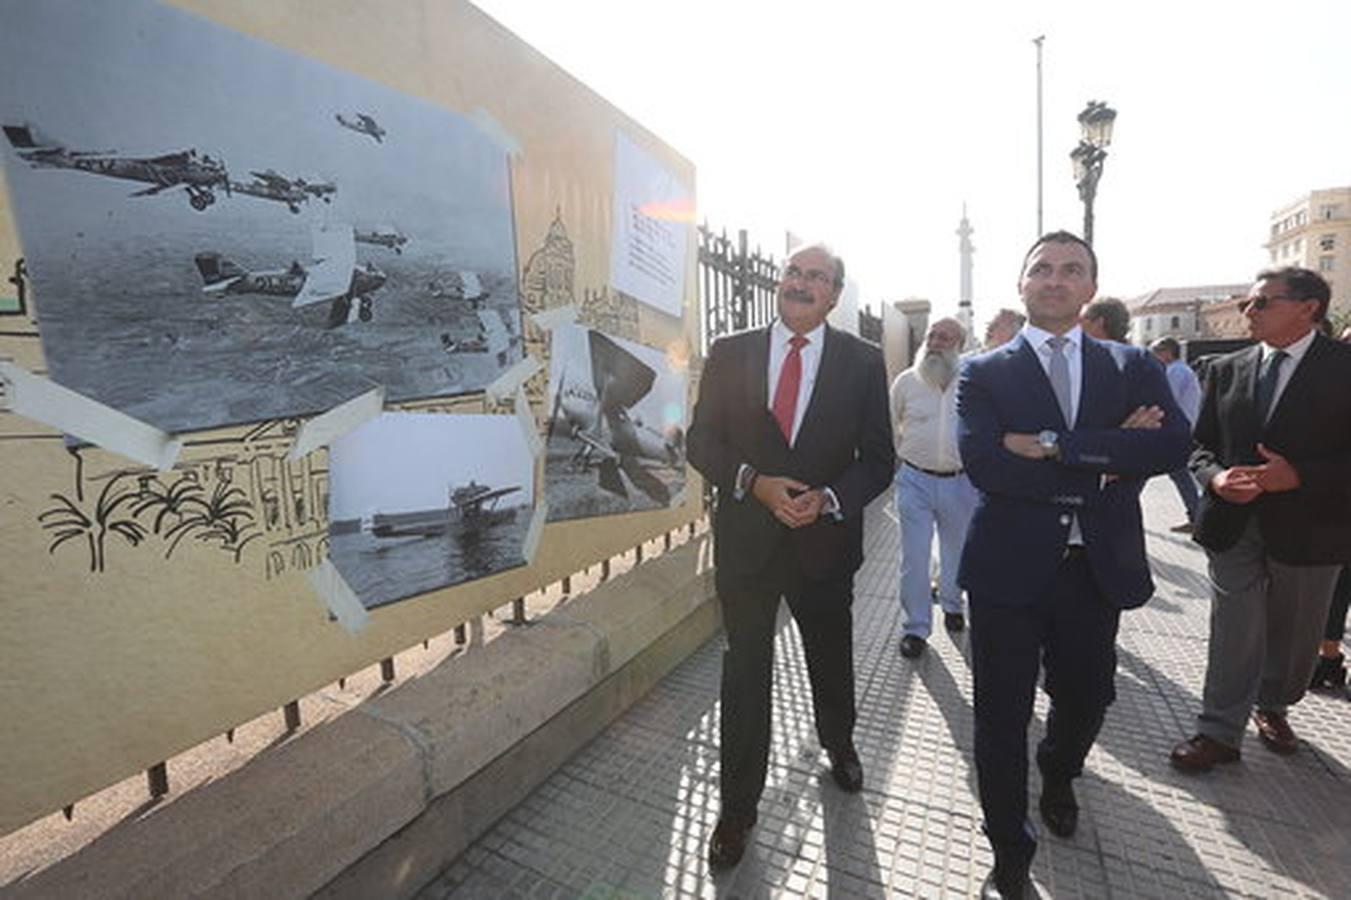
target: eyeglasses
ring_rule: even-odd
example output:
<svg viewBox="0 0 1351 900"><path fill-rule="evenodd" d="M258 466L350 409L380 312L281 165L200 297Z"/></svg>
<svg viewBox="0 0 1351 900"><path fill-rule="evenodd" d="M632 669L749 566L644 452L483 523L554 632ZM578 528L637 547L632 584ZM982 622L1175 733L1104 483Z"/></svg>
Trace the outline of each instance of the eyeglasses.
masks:
<svg viewBox="0 0 1351 900"><path fill-rule="evenodd" d="M1245 299L1239 302L1239 312L1245 312L1249 309L1264 310L1274 301L1303 302L1312 298L1299 298L1282 295L1268 296L1259 294Z"/></svg>
<svg viewBox="0 0 1351 900"><path fill-rule="evenodd" d="M783 280L799 279L814 285L833 285L835 278L834 274L818 269L803 270L796 265L790 264L783 270Z"/></svg>

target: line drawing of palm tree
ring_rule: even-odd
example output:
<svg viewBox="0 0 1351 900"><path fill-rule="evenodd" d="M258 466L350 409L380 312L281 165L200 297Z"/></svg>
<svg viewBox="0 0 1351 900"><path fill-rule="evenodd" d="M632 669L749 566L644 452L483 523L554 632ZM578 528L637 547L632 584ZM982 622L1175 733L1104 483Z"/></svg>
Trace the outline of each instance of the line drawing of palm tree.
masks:
<svg viewBox="0 0 1351 900"><path fill-rule="evenodd" d="M83 537L89 554L90 572L104 572L106 563L106 538L109 533L118 535L133 547L139 545L148 532L137 520L134 508L129 518L120 512L135 502L140 495L139 490L129 488L122 480L128 473L118 472L104 486L95 503L92 515L84 511L83 464L78 448L71 448L70 452L76 459L76 501L56 492L49 496L58 504L42 512L37 517L43 528L53 533L48 548L49 555L67 541Z"/></svg>
<svg viewBox="0 0 1351 900"><path fill-rule="evenodd" d="M164 538L170 542L165 558L172 555L182 541L190 536L199 541L217 543L222 550L232 553L235 561L240 561L244 547L262 534L249 532L255 529L254 514L246 492L223 476L216 483L208 499L200 496L200 486L196 491L182 492L179 507L179 516L175 524L164 531Z"/></svg>

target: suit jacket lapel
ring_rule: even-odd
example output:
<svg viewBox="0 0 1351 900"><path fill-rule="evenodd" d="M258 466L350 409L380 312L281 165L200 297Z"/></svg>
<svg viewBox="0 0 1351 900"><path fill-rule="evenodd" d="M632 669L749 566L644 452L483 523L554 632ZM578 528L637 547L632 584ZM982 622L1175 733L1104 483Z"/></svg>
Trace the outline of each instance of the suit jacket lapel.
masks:
<svg viewBox="0 0 1351 900"><path fill-rule="evenodd" d="M798 432L798 439L794 446L801 446L806 432L820 422L825 413L822 404L815 403L815 398L819 396L826 397L835 396L835 382L839 377L839 368L842 361L840 354L840 341L828 324L823 331L821 353L811 391L806 400L807 405Z"/></svg>
<svg viewBox="0 0 1351 900"><path fill-rule="evenodd" d="M1108 414L1115 411L1114 405L1105 402L1112 394L1112 378L1118 370L1116 359L1110 348L1094 342L1085 336L1081 343L1081 387L1075 424L1096 425L1110 424L1097 421L1097 415Z"/></svg>
<svg viewBox="0 0 1351 900"><path fill-rule="evenodd" d="M1319 358L1325 349L1323 345L1325 339L1320 334L1316 336L1306 351L1298 366L1292 374L1265 427L1270 428L1274 426L1279 418L1284 418L1283 409L1310 409L1309 401L1313 398L1302 399L1305 394L1317 389L1316 372L1310 375L1311 369L1316 370Z"/></svg>
<svg viewBox="0 0 1351 900"><path fill-rule="evenodd" d="M1025 335L1020 334L1008 347L1007 351L1013 359L1018 371L1010 375L1010 379L1016 379L1018 383L1039 385L1030 399L1045 411L1048 419L1061 422L1067 432L1070 428L1070 423L1065 422L1047 372L1043 367L1037 351Z"/></svg>
<svg viewBox="0 0 1351 900"><path fill-rule="evenodd" d="M772 325L761 331L751 343L751 352L746 354L746 366L743 376L748 396L748 407L750 415L759 417L762 427L771 431L780 443L787 445L769 407L768 369L772 332Z"/></svg>
<svg viewBox="0 0 1351 900"><path fill-rule="evenodd" d="M1251 435L1254 442L1263 426L1258 417L1256 402L1256 387L1259 374L1262 350L1261 345L1257 344L1241 353L1235 361L1234 366L1237 394L1243 401L1239 406L1238 414L1243 417L1237 421L1244 425L1243 433Z"/></svg>

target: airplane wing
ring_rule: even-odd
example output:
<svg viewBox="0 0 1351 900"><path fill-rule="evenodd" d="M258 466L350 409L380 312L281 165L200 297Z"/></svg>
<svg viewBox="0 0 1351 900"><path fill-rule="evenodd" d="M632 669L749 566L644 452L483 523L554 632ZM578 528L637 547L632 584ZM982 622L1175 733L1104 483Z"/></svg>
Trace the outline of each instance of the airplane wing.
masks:
<svg viewBox="0 0 1351 900"><path fill-rule="evenodd" d="M301 290L293 302L293 308L328 301L345 294L350 290L355 266L355 248L352 227L344 225L319 226L313 231L314 265L308 269L308 276Z"/></svg>
<svg viewBox="0 0 1351 900"><path fill-rule="evenodd" d="M134 192L128 196L135 197L148 196L157 194L165 190L183 186L181 183L173 183L171 184L156 184L149 188Z"/></svg>
<svg viewBox="0 0 1351 900"><path fill-rule="evenodd" d="M592 366L592 377L604 412L609 413L619 408L630 408L650 392L656 377L655 371L631 353L600 332L591 329L588 333Z"/></svg>
<svg viewBox="0 0 1351 900"><path fill-rule="evenodd" d="M643 467L637 458L625 455L621 458L619 465L624 474L628 476L633 485L657 503L664 506L669 506L672 494L666 484L650 471Z"/></svg>

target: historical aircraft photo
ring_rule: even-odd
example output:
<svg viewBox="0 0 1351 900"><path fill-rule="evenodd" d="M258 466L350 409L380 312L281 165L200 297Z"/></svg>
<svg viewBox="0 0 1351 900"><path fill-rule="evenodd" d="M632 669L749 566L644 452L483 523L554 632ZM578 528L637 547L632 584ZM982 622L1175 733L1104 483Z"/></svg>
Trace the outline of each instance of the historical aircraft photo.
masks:
<svg viewBox="0 0 1351 900"><path fill-rule="evenodd" d="M524 356L509 161L498 141L470 117L247 35L159 0L122 0L110 3L49 2L8 4L0 39L0 168L34 296L42 296L41 351L51 380L170 433L315 414L380 385L392 403L481 391ZM332 244L315 249L315 229L323 225ZM335 111L359 129L358 135L337 126ZM457 272L472 272L467 291Z"/></svg>
<svg viewBox="0 0 1351 900"><path fill-rule="evenodd" d="M355 117L350 119L345 117L340 113L335 114L336 121L342 126L356 132L370 136L378 143L382 143L387 132L376 121L373 117L365 113L357 112Z"/></svg>
<svg viewBox="0 0 1351 900"><path fill-rule="evenodd" d="M329 457L329 558L366 608L525 565L524 544L534 510L534 460L517 417L500 415L385 412L333 442Z"/></svg>
<svg viewBox="0 0 1351 900"><path fill-rule="evenodd" d="M408 243L409 239L401 230L393 226L386 225L364 230L358 227L355 231L355 240L359 243L364 243L384 247L401 255L403 246Z"/></svg>
<svg viewBox="0 0 1351 900"><path fill-rule="evenodd" d="M10 144L20 157L34 168L71 169L109 178L132 181L152 185L129 195L135 197L148 196L183 188L193 209L202 211L216 202L216 189L229 193L233 188L223 161L190 149L149 157L118 156L114 151L88 151L72 150L43 135L28 123L1 125Z"/></svg>
<svg viewBox="0 0 1351 900"><path fill-rule="evenodd" d="M669 506L684 484L684 372L676 372L661 352L574 325L554 330L553 366L551 371L546 473L551 520Z"/></svg>
<svg viewBox="0 0 1351 900"><path fill-rule="evenodd" d="M279 296L293 298L292 306L298 308L325 302L330 304L328 327L336 327L351 321L370 322L373 316L371 295L385 284L387 275L372 264L357 265L351 227L329 226L314 229L312 261L308 267L295 260L286 269L267 271L249 271L216 252L200 252L193 258L205 284L203 292L209 295L230 294Z"/></svg>

